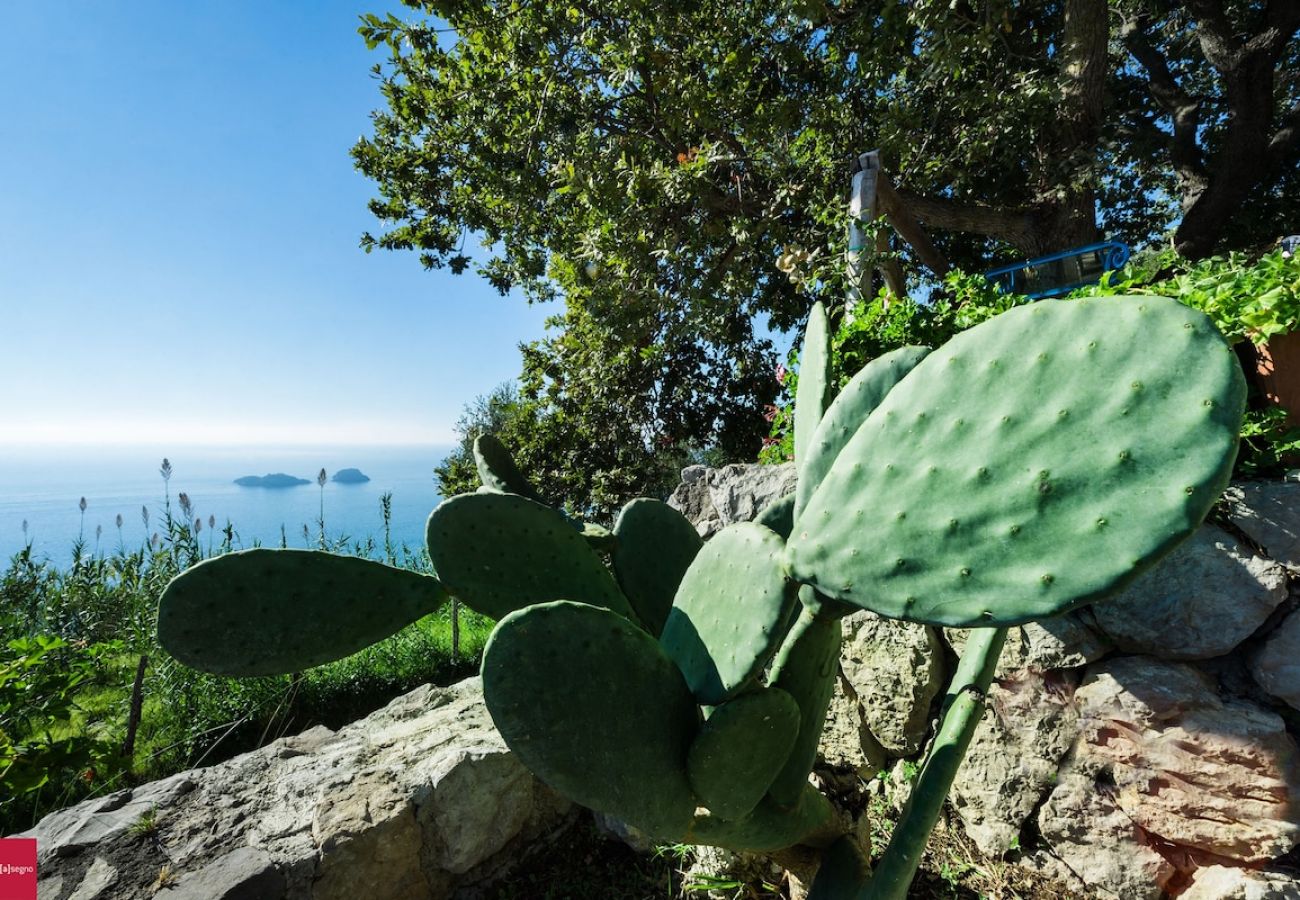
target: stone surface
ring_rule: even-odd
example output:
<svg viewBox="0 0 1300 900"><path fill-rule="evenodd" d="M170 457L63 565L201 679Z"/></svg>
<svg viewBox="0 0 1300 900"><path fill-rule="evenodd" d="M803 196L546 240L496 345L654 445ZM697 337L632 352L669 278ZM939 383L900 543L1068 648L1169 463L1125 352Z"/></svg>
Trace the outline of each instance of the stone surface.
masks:
<svg viewBox="0 0 1300 900"><path fill-rule="evenodd" d="M1220 656L1232 650L1259 628L1287 595L1286 572L1279 564L1260 558L1220 528L1207 524L1150 570L1117 595L1090 607L1095 620L1119 649L1171 659L1190 660Z"/></svg>
<svg viewBox="0 0 1300 900"><path fill-rule="evenodd" d="M693 465L682 470L681 477L682 481L667 500L668 505L678 509L696 528L702 537L710 537L722 527L720 518L713 505L713 500L708 488L707 478L708 468L702 465Z"/></svg>
<svg viewBox="0 0 1300 900"><path fill-rule="evenodd" d="M41 850L42 900L67 900L105 866L116 870L116 880L93 896L98 900L148 896L161 868L167 866L175 881L156 895L171 900L191 897L270 900L351 900L366 895L392 900L441 899L491 881L519 859L522 846L543 841L567 825L572 806L535 780L504 746L483 704L478 678L446 688L422 687L335 733L320 727L229 761L83 804L47 817L24 836L37 838ZM154 808L158 826L151 836L131 835L129 826Z"/></svg>
<svg viewBox="0 0 1300 900"><path fill-rule="evenodd" d="M997 678L1025 670L1040 672L1056 669L1080 667L1100 658L1114 648L1109 640L1089 625L1084 616L1076 611L1036 622L1011 627L996 670ZM969 629L945 629L942 634L958 655L962 653Z"/></svg>
<svg viewBox="0 0 1300 900"><path fill-rule="evenodd" d="M1300 711L1300 610L1289 614L1268 638L1251 658L1250 669L1253 679L1264 691Z"/></svg>
<svg viewBox="0 0 1300 900"><path fill-rule="evenodd" d="M819 758L824 765L840 769L851 769L856 777L864 781L873 778L886 764L886 752L866 726L858 700L842 673L837 681L819 746Z"/></svg>
<svg viewBox="0 0 1300 900"><path fill-rule="evenodd" d="M252 847L241 847L221 857L199 870L180 877L175 885L158 891L154 900L261 900L283 896L285 888L284 877L268 853Z"/></svg>
<svg viewBox="0 0 1300 900"><path fill-rule="evenodd" d="M1263 549L1266 555L1294 572L1300 572L1300 483L1267 481L1238 483L1231 486L1224 494L1232 523Z"/></svg>
<svg viewBox="0 0 1300 900"><path fill-rule="evenodd" d="M1300 900L1300 881L1283 874L1216 865L1197 870L1190 887L1179 896L1180 900Z"/></svg>
<svg viewBox="0 0 1300 900"><path fill-rule="evenodd" d="M68 900L97 900L104 896L117 880L117 870L102 858L96 857L79 884L70 896Z"/></svg>
<svg viewBox="0 0 1300 900"><path fill-rule="evenodd" d="M1121 657L1093 665L1075 696L1081 723L1071 762L1076 778L1090 778L1114 797L1110 801L1140 834L1153 836L1176 851L1207 854L1245 862L1260 862L1283 855L1300 843L1296 806L1300 801L1300 752L1279 716L1245 700L1220 700L1212 683L1190 666L1141 657ZM1064 858L1062 848L1053 841L1053 849Z"/></svg>
<svg viewBox="0 0 1300 900"><path fill-rule="evenodd" d="M1176 874L1176 868L1151 846L1151 840L1114 801L1106 786L1084 772L1071 772L1062 777L1042 807L1038 818L1039 832L1055 856L1100 896L1122 900L1159 900L1165 886Z"/></svg>
<svg viewBox="0 0 1300 900"><path fill-rule="evenodd" d="M926 734L931 703L943 687L944 665L942 646L934 629L928 626L888 619L863 611L845 617L842 623L844 641L841 657L841 671L858 700L865 725L889 754L896 756L910 756L919 749Z"/></svg>
<svg viewBox="0 0 1300 900"><path fill-rule="evenodd" d="M725 526L743 521L751 521L769 504L794 490L796 482L795 466L791 463L778 465L734 464L716 468L692 466L682 470L682 482L667 501L695 525L702 537L708 538Z"/></svg>
<svg viewBox="0 0 1300 900"><path fill-rule="evenodd" d="M950 801L962 820L966 832L982 851L997 859L1010 848L1021 833L1022 826L1057 780L1058 771L1076 736L1078 716L1073 700L1075 682L1069 673L1022 671L1011 677L1000 679L991 686L985 714L953 784Z"/></svg>

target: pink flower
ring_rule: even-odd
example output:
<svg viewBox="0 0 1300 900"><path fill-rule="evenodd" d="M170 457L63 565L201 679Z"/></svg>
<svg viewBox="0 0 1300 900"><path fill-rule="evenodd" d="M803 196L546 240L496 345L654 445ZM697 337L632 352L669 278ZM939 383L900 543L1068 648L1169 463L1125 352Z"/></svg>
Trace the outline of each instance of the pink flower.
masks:
<svg viewBox="0 0 1300 900"><path fill-rule="evenodd" d="M771 436L767 436L762 439L762 445L764 448L769 447L775 445L779 442L777 438Z"/></svg>
<svg viewBox="0 0 1300 900"><path fill-rule="evenodd" d="M778 411L776 405L769 404L764 407L763 414L765 421L772 422L775 418Z"/></svg>
<svg viewBox="0 0 1300 900"><path fill-rule="evenodd" d="M778 384L783 384L787 373L787 371L784 365L778 362L775 372L775 376Z"/></svg>

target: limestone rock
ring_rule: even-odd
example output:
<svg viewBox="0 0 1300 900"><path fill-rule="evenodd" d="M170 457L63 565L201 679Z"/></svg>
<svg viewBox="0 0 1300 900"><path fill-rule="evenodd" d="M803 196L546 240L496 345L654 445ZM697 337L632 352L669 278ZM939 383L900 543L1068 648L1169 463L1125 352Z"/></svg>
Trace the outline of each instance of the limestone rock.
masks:
<svg viewBox="0 0 1300 900"><path fill-rule="evenodd" d="M1098 624L1120 649L1171 659L1188 660L1212 658L1229 652L1259 628L1287 594L1286 574L1282 566L1256 556L1219 527L1204 524L1196 534L1118 595L1093 605L1090 611Z"/></svg>
<svg viewBox="0 0 1300 900"><path fill-rule="evenodd" d="M723 526L755 519L769 504L794 491L798 479L793 462L777 465L757 465L733 464L710 470L707 475L709 493Z"/></svg>
<svg viewBox="0 0 1300 900"><path fill-rule="evenodd" d="M1250 670L1255 682L1269 694L1300 710L1300 611L1288 615L1252 657Z"/></svg>
<svg viewBox="0 0 1300 900"><path fill-rule="evenodd" d="M1009 628L1007 638L995 673L999 678L1025 670L1040 672L1056 669L1080 667L1100 658L1114 648L1108 639L1091 627L1078 612L1070 612L1047 619ZM947 629L942 633L959 656L970 632L966 629Z"/></svg>
<svg viewBox="0 0 1300 900"><path fill-rule="evenodd" d="M119 791L105 797L93 799L46 816L33 830L17 836L37 838L38 844L38 867L43 876L51 870L51 862L56 858L76 855L86 848L117 840L127 833L132 825L151 810L167 807L194 788L194 782L188 773L182 773L135 789Z"/></svg>
<svg viewBox="0 0 1300 900"><path fill-rule="evenodd" d="M79 884L67 900L100 900L117 880L117 870L101 858L96 857Z"/></svg>
<svg viewBox="0 0 1300 900"><path fill-rule="evenodd" d="M966 832L982 851L997 859L1011 847L1024 823L1056 782L1060 766L1076 737L1078 714L1073 702L1074 682L1067 673L1023 671L994 683L989 691L989 702L980 725L953 784L950 800L962 820Z"/></svg>
<svg viewBox="0 0 1300 900"><path fill-rule="evenodd" d="M713 505L712 497L709 492L707 480L707 467L700 465L693 465L682 470L681 477L682 481L667 500L667 504L680 511L696 528L702 537L710 537L721 528L721 521Z"/></svg>
<svg viewBox="0 0 1300 900"><path fill-rule="evenodd" d="M1179 896L1180 900L1300 900L1300 881L1284 874L1215 865L1197 870L1190 887Z"/></svg>
<svg viewBox="0 0 1300 900"><path fill-rule="evenodd" d="M842 624L844 641L841 657L841 669L859 703L863 719L869 731L892 756L909 756L919 749L927 731L930 705L943 686L944 664L941 645L934 629L928 626L888 619L863 611L845 617Z"/></svg>
<svg viewBox="0 0 1300 900"><path fill-rule="evenodd" d="M1126 900L1159 900L1165 886L1176 874L1176 868L1153 848L1147 835L1114 801L1110 793L1090 775L1076 771L1062 777L1041 809L1038 817L1039 831L1055 856L1083 881L1104 897Z"/></svg>
<svg viewBox="0 0 1300 900"><path fill-rule="evenodd" d="M567 824L572 806L533 778L504 745L485 708L478 678L447 688L422 687L335 733L320 727L219 764L86 803L48 816L23 837L37 837L41 851L42 898L61 900L68 885L88 885L98 865L116 870L116 880L95 895L95 900L123 900L145 896L163 865L178 879L156 895L165 900L189 899L326 900L372 896L408 900L444 898L490 882L519 858L525 845L544 841ZM130 824L154 809L158 828L148 837L130 833Z"/></svg>
<svg viewBox="0 0 1300 900"><path fill-rule="evenodd" d="M282 896L285 888L284 878L268 853L252 847L243 847L224 855L198 871L182 876L175 886L163 889L154 895L156 900L258 900Z"/></svg>
<svg viewBox="0 0 1300 900"><path fill-rule="evenodd" d="M1236 483L1225 492L1224 499L1228 502L1230 520L1264 550L1267 556L1295 572L1300 572L1300 483L1267 481Z"/></svg>
<svg viewBox="0 0 1300 900"><path fill-rule="evenodd" d="M1113 785L1113 804L1140 831L1178 849L1255 863L1281 856L1300 843L1300 823L1294 809L1300 797L1300 752L1279 716L1245 700L1220 700L1211 684L1191 667L1144 657L1123 657L1094 665L1075 696L1081 718L1072 766Z"/></svg>
<svg viewBox="0 0 1300 900"><path fill-rule="evenodd" d="M866 725L857 699L842 674L837 680L835 692L832 696L819 746L819 757L823 764L831 767L852 769L856 777L865 781L874 777L886 764L885 752Z"/></svg>
<svg viewBox="0 0 1300 900"><path fill-rule="evenodd" d="M690 466L682 470L682 481L667 501L695 525L702 537L708 538L727 525L753 520L766 506L794 490L797 477L793 463L777 465L733 464L714 469L701 466Z"/></svg>

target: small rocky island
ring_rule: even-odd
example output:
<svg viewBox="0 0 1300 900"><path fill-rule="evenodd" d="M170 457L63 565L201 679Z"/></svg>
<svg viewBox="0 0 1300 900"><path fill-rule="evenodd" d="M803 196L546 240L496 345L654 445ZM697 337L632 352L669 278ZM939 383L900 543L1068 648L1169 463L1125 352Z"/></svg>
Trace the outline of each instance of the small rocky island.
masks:
<svg viewBox="0 0 1300 900"><path fill-rule="evenodd" d="M236 484L247 487L283 488L309 484L310 480L282 473L273 473L262 476L249 475L234 479Z"/></svg>
<svg viewBox="0 0 1300 900"><path fill-rule="evenodd" d="M357 468L344 468L334 473L331 479L334 482L342 484L357 484L369 482L371 479Z"/></svg>

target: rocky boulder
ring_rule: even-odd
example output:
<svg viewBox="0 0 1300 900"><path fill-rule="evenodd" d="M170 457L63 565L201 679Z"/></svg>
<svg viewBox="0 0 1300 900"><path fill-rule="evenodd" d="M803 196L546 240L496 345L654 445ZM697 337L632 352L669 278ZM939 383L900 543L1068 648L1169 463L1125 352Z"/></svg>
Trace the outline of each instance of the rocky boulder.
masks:
<svg viewBox="0 0 1300 900"><path fill-rule="evenodd" d="M733 464L717 468L690 466L682 471L682 482L666 502L681 512L695 525L702 537L708 538L724 527L739 522L753 520L766 506L795 490L796 474L793 464L771 465Z"/></svg>
<svg viewBox="0 0 1300 900"><path fill-rule="evenodd" d="M1116 596L1095 604L1090 611L1105 634L1122 650L1181 660L1205 659L1226 654L1251 635L1287 596L1287 578L1283 566L1259 557L1220 528L1204 524L1194 536Z"/></svg>
<svg viewBox="0 0 1300 900"><path fill-rule="evenodd" d="M341 900L367 896L406 900L433 900L493 880L519 859L522 847L557 834L568 822L572 807L531 776L504 746L484 706L478 678L448 688L422 687L335 733L319 727L231 760L52 813L24 836L38 839L41 900L112 900L153 896L162 900Z"/></svg>
<svg viewBox="0 0 1300 900"><path fill-rule="evenodd" d="M1053 853L1083 879L1116 897L1156 896L1177 872L1186 877L1204 865L1235 862L1252 866L1284 855L1300 843L1300 824L1294 810L1300 794L1300 752L1280 717L1251 702L1219 698L1213 683L1191 666L1143 657L1120 657L1093 665L1074 697L1079 717L1078 734L1062 776L1038 815L1038 830ZM1134 872L1142 872L1143 890L1133 884Z"/></svg>
<svg viewBox="0 0 1300 900"><path fill-rule="evenodd" d="M896 757L910 755L919 750L927 732L931 704L944 686L945 671L943 649L934 628L885 618L864 610L846 617L842 622L843 640L841 671L857 700L865 725L889 754Z"/></svg>

